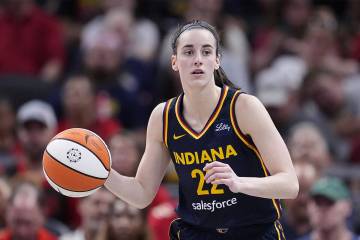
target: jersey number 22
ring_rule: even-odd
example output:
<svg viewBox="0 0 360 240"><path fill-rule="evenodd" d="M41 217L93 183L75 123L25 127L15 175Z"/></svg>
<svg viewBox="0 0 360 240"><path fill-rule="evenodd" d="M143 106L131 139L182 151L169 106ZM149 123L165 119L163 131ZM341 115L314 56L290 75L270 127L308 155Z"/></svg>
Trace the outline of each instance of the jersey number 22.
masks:
<svg viewBox="0 0 360 240"><path fill-rule="evenodd" d="M219 190L218 185L214 184L212 186L209 194L209 190L205 189L204 190L205 177L204 173L199 169L193 169L191 173L192 178L196 178L199 177L199 180L197 190L197 195L201 195L218 194L224 194L224 189L220 189Z"/></svg>

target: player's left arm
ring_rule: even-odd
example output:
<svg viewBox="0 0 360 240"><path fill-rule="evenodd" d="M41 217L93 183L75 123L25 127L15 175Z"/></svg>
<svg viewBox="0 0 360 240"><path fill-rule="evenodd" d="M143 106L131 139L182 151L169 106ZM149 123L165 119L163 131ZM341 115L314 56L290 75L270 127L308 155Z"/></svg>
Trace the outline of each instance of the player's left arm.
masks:
<svg viewBox="0 0 360 240"><path fill-rule="evenodd" d="M299 189L298 181L287 147L262 103L256 97L242 93L238 98L235 107L235 112L238 125L243 133L250 135L257 148L270 175L266 177L238 177L234 172L229 165L221 162L213 162L207 165L203 170L207 171L205 178L208 183L217 184L226 184L232 192L239 192L257 197L270 198L277 198L281 199L290 198L294 198L297 196Z"/></svg>

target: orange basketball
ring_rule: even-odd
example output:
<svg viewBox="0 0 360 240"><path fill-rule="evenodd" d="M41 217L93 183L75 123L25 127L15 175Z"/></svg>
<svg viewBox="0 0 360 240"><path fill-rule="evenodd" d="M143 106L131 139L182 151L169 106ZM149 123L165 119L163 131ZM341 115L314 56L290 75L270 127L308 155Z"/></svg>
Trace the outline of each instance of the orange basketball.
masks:
<svg viewBox="0 0 360 240"><path fill-rule="evenodd" d="M46 178L50 185L57 191L64 195L72 197L81 197L88 196L102 186L108 177L111 167L111 156L107 146L103 140L96 134L90 130L79 128L71 128L59 133L49 142L43 155L43 170Z"/></svg>

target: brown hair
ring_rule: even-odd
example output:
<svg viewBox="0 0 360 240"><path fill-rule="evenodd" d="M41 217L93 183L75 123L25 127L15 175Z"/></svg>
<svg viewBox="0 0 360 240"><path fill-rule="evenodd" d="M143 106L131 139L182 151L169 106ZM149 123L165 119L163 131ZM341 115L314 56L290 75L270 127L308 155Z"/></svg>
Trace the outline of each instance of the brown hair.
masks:
<svg viewBox="0 0 360 240"><path fill-rule="evenodd" d="M179 26L175 32L172 37L171 45L174 56L177 52L177 46L178 42L177 41L180 35L184 32L188 30L197 29L205 29L209 31L214 36L216 43L216 55L219 56L221 55L220 50L220 39L219 35L216 30L215 27L204 21L198 20L194 20L192 21ZM219 69L215 70L214 73L215 84L221 87L225 85L227 85L231 87L235 87L233 83L229 80L221 66Z"/></svg>

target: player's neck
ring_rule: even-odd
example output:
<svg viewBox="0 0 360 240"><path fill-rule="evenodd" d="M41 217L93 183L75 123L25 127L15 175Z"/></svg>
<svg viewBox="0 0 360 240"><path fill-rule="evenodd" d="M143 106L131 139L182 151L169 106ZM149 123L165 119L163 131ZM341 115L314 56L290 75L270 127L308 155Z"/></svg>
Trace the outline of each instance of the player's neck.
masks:
<svg viewBox="0 0 360 240"><path fill-rule="evenodd" d="M221 93L221 88L209 85L201 89L193 89L190 91L185 92L183 103L184 108L183 113L186 118L190 118L198 122L206 124L210 116L213 112L215 108L218 103Z"/></svg>

